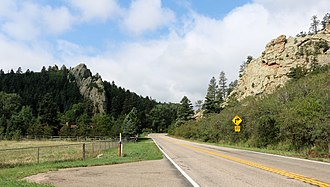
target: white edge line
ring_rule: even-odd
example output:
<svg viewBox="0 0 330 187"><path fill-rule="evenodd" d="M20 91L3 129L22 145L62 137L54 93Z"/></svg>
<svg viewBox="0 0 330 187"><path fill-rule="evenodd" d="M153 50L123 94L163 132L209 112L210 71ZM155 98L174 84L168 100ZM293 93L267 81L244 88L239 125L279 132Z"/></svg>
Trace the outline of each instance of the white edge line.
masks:
<svg viewBox="0 0 330 187"><path fill-rule="evenodd" d="M200 185L199 185L185 172L168 156L162 148L160 148L160 147L154 139L153 137L152 139L156 145L159 149L165 156L179 171L194 187L200 187Z"/></svg>

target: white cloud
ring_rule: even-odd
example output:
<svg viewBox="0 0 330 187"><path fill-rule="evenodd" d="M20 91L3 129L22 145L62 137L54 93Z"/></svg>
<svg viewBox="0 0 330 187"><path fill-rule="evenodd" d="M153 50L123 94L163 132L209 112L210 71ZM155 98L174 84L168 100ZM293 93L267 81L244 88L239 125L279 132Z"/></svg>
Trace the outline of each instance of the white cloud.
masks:
<svg viewBox="0 0 330 187"><path fill-rule="evenodd" d="M2 18L2 25L0 24L1 31L7 35L15 39L22 41L29 41L37 39L40 35L49 34L57 34L61 33L70 29L73 24L75 19L70 13L67 8L63 6L54 8L50 6L43 6L30 2L25 2L19 5L12 2L13 3L5 3L0 5L0 10L5 9L5 13L0 14Z"/></svg>
<svg viewBox="0 0 330 187"><path fill-rule="evenodd" d="M6 37L0 34L0 49L1 69L7 71L11 69L17 70L18 67L20 67L24 70L29 69L35 71L40 71L42 66L47 66L51 65L58 64L60 63L55 59L54 59L50 49L47 45L34 44L26 45L22 43L6 39Z"/></svg>
<svg viewBox="0 0 330 187"><path fill-rule="evenodd" d="M98 0L94 1L90 0L68 0L73 7L78 9L80 12L83 20L86 21L90 21L96 19L103 21L105 21L110 18L119 14L120 14L121 10L116 0Z"/></svg>
<svg viewBox="0 0 330 187"><path fill-rule="evenodd" d="M175 19L175 16L173 12L169 9L163 8L162 5L161 0L133 0L128 11L127 15L125 15L124 20L124 26L131 32L135 34L140 34L146 31L152 31L156 29L161 27L170 25Z"/></svg>
<svg viewBox="0 0 330 187"><path fill-rule="evenodd" d="M49 32L52 34L56 34L61 33L65 31L70 29L74 22L76 18L72 16L67 8L63 6L58 8L53 8L49 6L47 6L42 9L42 17L44 24Z"/></svg>

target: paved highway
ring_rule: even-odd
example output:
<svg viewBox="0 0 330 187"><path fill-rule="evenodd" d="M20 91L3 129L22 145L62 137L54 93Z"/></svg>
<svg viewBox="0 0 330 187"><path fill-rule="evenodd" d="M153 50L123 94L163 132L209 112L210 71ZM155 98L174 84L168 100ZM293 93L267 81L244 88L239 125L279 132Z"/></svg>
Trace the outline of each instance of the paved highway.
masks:
<svg viewBox="0 0 330 187"><path fill-rule="evenodd" d="M330 186L330 164L300 159L279 156L229 148L195 143L169 137L164 134L152 134L150 135L159 146L192 180L192 182L196 182L195 186L223 186L227 187L234 186L269 186L273 187L288 186Z"/></svg>

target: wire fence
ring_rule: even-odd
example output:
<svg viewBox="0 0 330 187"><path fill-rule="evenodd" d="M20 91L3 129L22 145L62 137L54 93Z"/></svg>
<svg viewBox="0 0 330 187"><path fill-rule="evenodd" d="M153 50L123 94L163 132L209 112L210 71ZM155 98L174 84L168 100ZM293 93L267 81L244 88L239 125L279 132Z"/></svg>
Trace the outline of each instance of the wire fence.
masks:
<svg viewBox="0 0 330 187"><path fill-rule="evenodd" d="M20 165L41 163L48 162L68 161L73 160L85 160L86 158L90 158L95 157L100 154L104 151L118 146L118 141L113 139L111 140L107 140L90 142L86 142L71 144L58 145L46 146L26 147L22 148L0 149L0 168L12 167ZM125 139L123 143L127 142Z"/></svg>
<svg viewBox="0 0 330 187"><path fill-rule="evenodd" d="M107 140L112 140L116 139L116 138L104 136L91 136L93 137L85 136L54 136L36 135L30 135L17 137L15 138L4 135L0 135L0 140L15 140L19 141L26 140L35 140L42 141L46 140L51 141L75 141L79 142L84 141L90 141Z"/></svg>

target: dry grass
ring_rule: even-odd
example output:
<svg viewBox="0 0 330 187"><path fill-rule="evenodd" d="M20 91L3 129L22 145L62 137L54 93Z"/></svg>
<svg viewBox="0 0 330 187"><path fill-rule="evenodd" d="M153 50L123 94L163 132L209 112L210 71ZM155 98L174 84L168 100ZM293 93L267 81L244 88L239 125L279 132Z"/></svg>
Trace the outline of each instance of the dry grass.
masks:
<svg viewBox="0 0 330 187"><path fill-rule="evenodd" d="M83 142L54 141L0 141L0 168L7 167L13 167L19 165L29 164L36 163L62 161L82 159L83 155L82 146ZM104 150L108 149L112 147L116 147L116 142L87 142L85 148L85 157L93 157L100 153Z"/></svg>
<svg viewBox="0 0 330 187"><path fill-rule="evenodd" d="M63 145L75 143L79 143L79 142L61 141L40 141L36 140L22 141L13 141L3 140L1 141L0 142L0 150L3 149L19 148L34 147L46 146Z"/></svg>

